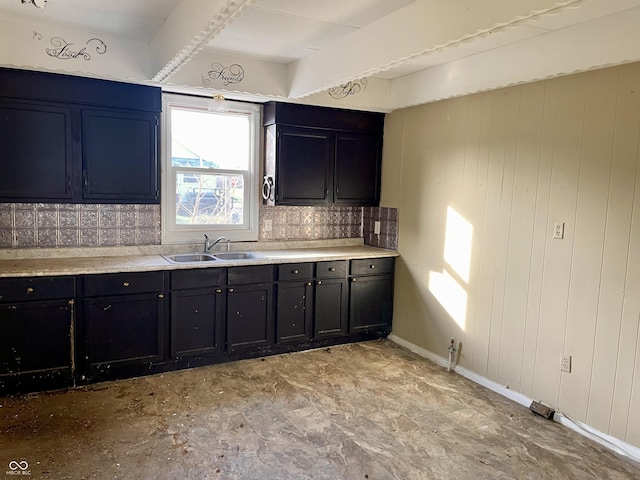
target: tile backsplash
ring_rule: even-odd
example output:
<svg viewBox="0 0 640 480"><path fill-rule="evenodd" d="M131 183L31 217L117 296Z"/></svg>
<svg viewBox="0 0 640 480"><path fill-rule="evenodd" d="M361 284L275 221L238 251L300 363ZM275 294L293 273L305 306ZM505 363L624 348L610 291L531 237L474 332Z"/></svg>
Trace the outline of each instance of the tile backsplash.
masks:
<svg viewBox="0 0 640 480"><path fill-rule="evenodd" d="M398 211L396 208L378 207L364 207L363 212L363 228L364 244L372 246L397 250L398 246ZM375 235L374 230L376 220L380 222L380 233Z"/></svg>
<svg viewBox="0 0 640 480"><path fill-rule="evenodd" d="M161 244L160 205L66 204L22 203L0 204L0 248L67 247L83 247L157 245ZM261 206L259 216L259 240L308 240L364 237L365 244L397 249L397 209L372 207L330 206ZM381 221L381 232L378 236L372 232L375 220Z"/></svg>
<svg viewBox="0 0 640 480"><path fill-rule="evenodd" d="M362 214L362 207L338 206L269 206L261 205L259 223L259 240L302 240L348 238L356 238L361 237ZM267 230L270 222L271 230Z"/></svg>
<svg viewBox="0 0 640 480"><path fill-rule="evenodd" d="M59 247L85 247L132 245L151 245L160 244L160 205L68 204L19 203L0 204L0 248Z"/></svg>

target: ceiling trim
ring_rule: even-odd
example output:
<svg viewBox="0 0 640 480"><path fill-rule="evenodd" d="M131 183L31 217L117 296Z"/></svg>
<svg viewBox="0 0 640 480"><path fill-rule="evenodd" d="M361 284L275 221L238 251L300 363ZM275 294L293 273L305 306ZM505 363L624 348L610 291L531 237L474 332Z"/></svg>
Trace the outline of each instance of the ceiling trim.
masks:
<svg viewBox="0 0 640 480"><path fill-rule="evenodd" d="M556 15L567 9L576 7L589 0L542 1L538 0L511 0L507 3L496 0L479 3L475 0L470 0L444 3L431 0L419 0L414 3L355 32L344 39L298 61L292 68L292 77L289 96L293 98L302 98L357 79L369 77L379 72L388 70L409 60L440 50L458 47L472 40L488 36L496 32L508 29L541 16ZM363 44L377 54L372 56L362 54ZM393 45L388 45L389 39L393 39ZM447 18L457 20L446 23Z"/></svg>
<svg viewBox="0 0 640 480"><path fill-rule="evenodd" d="M151 47L157 50L166 50L172 46L166 44L171 41L173 32L189 31L195 25L201 24L202 18L210 18L199 32L195 33L182 48L153 75L152 80L161 83L165 82L178 70L202 50L212 38L218 34L231 22L237 17L244 8L251 4L255 0L230 0L214 2L208 1L197 3L193 0L183 0L174 11L156 35L151 43ZM213 6L217 10L214 14L210 13ZM158 57L162 58L162 53Z"/></svg>

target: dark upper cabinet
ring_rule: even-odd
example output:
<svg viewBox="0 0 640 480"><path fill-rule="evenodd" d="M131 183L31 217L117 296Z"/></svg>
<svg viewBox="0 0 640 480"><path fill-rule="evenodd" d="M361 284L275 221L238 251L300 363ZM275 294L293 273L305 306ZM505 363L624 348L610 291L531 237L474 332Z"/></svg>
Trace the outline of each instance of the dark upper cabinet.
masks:
<svg viewBox="0 0 640 480"><path fill-rule="evenodd" d="M380 188L382 143L384 123L384 114L270 102L264 107L265 145L265 183L263 187L263 197L266 203L272 205L311 205L324 204L363 205L378 205Z"/></svg>
<svg viewBox="0 0 640 480"><path fill-rule="evenodd" d="M341 204L379 205L379 201L381 181L381 164L379 160L382 147L382 138L376 135L337 133L335 149L336 155L335 170L334 203ZM370 159L378 159L375 163Z"/></svg>
<svg viewBox="0 0 640 480"><path fill-rule="evenodd" d="M104 202L121 202L144 203L153 202L158 199L158 176L157 151L159 118L157 114L153 113L106 110L82 110L82 117L83 199Z"/></svg>
<svg viewBox="0 0 640 480"><path fill-rule="evenodd" d="M332 168L334 144L334 137L332 133L327 131L314 129L283 126L278 129L278 141L279 147L277 177L276 184L278 188L277 196L279 205L310 205L325 204L330 201L330 193L333 189L333 173Z"/></svg>
<svg viewBox="0 0 640 480"><path fill-rule="evenodd" d="M0 180L0 202L139 203L159 203L159 113L161 109L161 92L159 88L56 74L7 69L0 69L0 150L3 156L3 174Z"/></svg>
<svg viewBox="0 0 640 480"><path fill-rule="evenodd" d="M0 98L0 150L2 157L2 175L0 175L0 196L4 198L20 198L41 201L47 199L54 199L58 201L72 201L72 174L73 150L72 127L72 110L69 106L28 102L7 101Z"/></svg>

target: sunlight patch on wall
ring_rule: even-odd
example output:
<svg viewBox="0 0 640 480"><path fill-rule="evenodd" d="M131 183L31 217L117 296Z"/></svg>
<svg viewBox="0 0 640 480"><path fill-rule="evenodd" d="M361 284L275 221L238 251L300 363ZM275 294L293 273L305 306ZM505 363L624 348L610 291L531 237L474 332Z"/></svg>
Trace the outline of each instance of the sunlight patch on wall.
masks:
<svg viewBox="0 0 640 480"><path fill-rule="evenodd" d="M472 239L473 233L473 226L466 220L455 210L449 206L447 210L447 220L445 238L444 255L444 259L458 276L467 284L469 281L469 276L471 260Z"/></svg>
<svg viewBox="0 0 640 480"><path fill-rule="evenodd" d="M468 294L465 287L448 271L450 270L467 285L469 281L473 233L473 226L456 211L450 205L447 210L447 221L445 229L445 242L443 256L445 263L445 267L441 273L433 271L429 272L429 290L460 328L464 331L465 327Z"/></svg>
<svg viewBox="0 0 640 480"><path fill-rule="evenodd" d="M446 270L441 273L431 271L429 274L429 289L441 305L464 332L466 320L467 292Z"/></svg>

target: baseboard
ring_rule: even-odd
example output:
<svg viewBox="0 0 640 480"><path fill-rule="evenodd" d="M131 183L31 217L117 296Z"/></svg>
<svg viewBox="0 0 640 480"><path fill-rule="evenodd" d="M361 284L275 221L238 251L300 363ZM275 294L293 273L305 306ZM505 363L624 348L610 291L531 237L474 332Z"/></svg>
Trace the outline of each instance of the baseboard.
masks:
<svg viewBox="0 0 640 480"><path fill-rule="evenodd" d="M628 457L640 463L640 448L634 446L600 431L588 425L573 419L560 412L556 411L554 421L580 434L617 453ZM525 395L507 388L485 377L456 364L453 369L456 373L501 395L515 402L528 408L533 400ZM416 345L392 333L387 338L393 342L445 368L448 368L448 360L445 358Z"/></svg>

